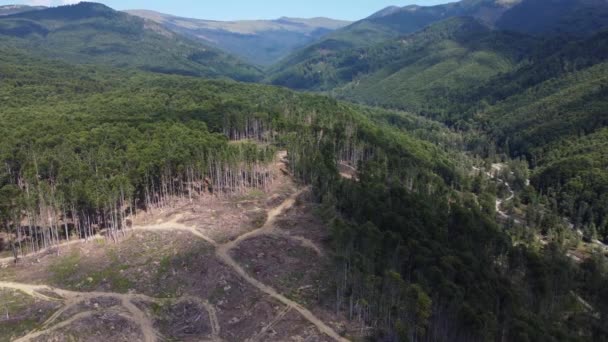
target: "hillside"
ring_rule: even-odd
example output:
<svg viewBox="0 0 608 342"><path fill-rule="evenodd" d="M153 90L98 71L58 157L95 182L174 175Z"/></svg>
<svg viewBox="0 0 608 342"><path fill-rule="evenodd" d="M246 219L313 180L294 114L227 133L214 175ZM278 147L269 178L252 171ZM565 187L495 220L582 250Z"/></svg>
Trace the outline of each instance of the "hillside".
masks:
<svg viewBox="0 0 608 342"><path fill-rule="evenodd" d="M455 17L434 23L417 32L365 47L349 48L317 55L271 75L271 82L293 88L326 91L339 99L415 112L463 130L482 134L468 147L476 153L495 158L494 143L498 145L498 151L514 158L525 158L533 168L532 185L555 203L551 207L569 218L576 228L587 231L591 226L601 240L608 238L607 206L602 196L606 188L606 172L601 159L592 162L592 158L602 154L603 144L598 143L604 135L596 133L607 126L605 93L606 79L606 31L601 30L608 22L604 15L607 4L602 1L554 1L542 2L530 0L509 4L510 8L492 21L469 17ZM373 16L374 20L414 11L414 7L386 9ZM550 13L545 21L535 17L536 13L543 13L544 9ZM459 6L473 6L484 2L465 1ZM577 148L566 148L572 144Z"/></svg>
<svg viewBox="0 0 608 342"><path fill-rule="evenodd" d="M532 38L523 35L493 31L471 18L453 18L443 22L437 23L418 33L362 51L359 60L364 66L373 65L364 72L354 74L359 76L351 80L342 80L343 86L332 91L338 97L353 101L378 105L406 110L418 113L440 113L450 107L456 96L487 81L497 75L508 72L515 68L535 42ZM345 59L353 57L346 55Z"/></svg>
<svg viewBox="0 0 608 342"><path fill-rule="evenodd" d="M606 27L608 3L601 0L554 0L550 1L530 0L514 1L492 0L464 0L443 5L424 6L389 7L369 17L337 31L291 55L270 69L267 82L296 89L317 90L329 90L336 86L336 82L327 82L326 77L334 77L342 72L336 62L348 56L357 56L358 49L364 49L381 43L394 44L400 37L419 31L432 24L454 17L469 16L492 28L532 35L553 36L557 34L586 35L596 33ZM357 75L343 73L352 77ZM318 75L320 69L323 76Z"/></svg>
<svg viewBox="0 0 608 342"><path fill-rule="evenodd" d="M312 42L333 31L349 24L349 22L324 18L301 19L284 17L275 20L220 21L184 18L146 10L131 10L126 12L130 14L154 21L168 29L198 40L233 54L252 64L263 66L268 66L277 62L292 52Z"/></svg>
<svg viewBox="0 0 608 342"><path fill-rule="evenodd" d="M0 158L5 166L0 173L0 213L9 248L17 254L40 253L0 268L0 295L11 303L8 323L0 321L1 336L25 336L55 339L82 338L86 334L114 340L121 336L143 340L199 338L242 340L249 338L344 340L390 336L425 336L434 340L530 339L604 336L594 328L603 324L605 298L596 286L604 281L604 273L588 271L603 264L594 258L579 268L563 255L557 239L544 250L512 245L509 235L496 224L494 199L497 191L490 186L471 192L470 163L458 150L417 136L449 136L445 127L404 114L356 106L318 95L302 94L267 86L74 65L38 59L2 46L0 96L4 104L0 110ZM598 304L596 310L575 304L580 297ZM43 248L62 245L60 256ZM21 212L30 225L15 224ZM99 242L81 245L81 237ZM495 306L495 298L510 305ZM351 309L349 303L368 303Z"/></svg>
<svg viewBox="0 0 608 342"><path fill-rule="evenodd" d="M601 0L524 0L502 16L496 23L497 27L501 29L522 32L539 35L585 35L592 34L601 30L608 28L608 2Z"/></svg>
<svg viewBox="0 0 608 342"><path fill-rule="evenodd" d="M320 60L331 59L344 53L348 54L357 49L363 48L418 31L433 23L457 16L473 16L492 23L498 15L497 13L502 13L513 5L509 3L496 3L492 0L474 1L466 0L449 4L432 6L422 6L390 7L342 29L336 31L317 42L289 56L272 68L272 72L268 79L271 83L300 89L326 89L322 83L313 81L304 85L292 82L291 78L304 73L313 73L314 66ZM326 71L331 75L337 72L329 62Z"/></svg>
<svg viewBox="0 0 608 342"><path fill-rule="evenodd" d="M184 38L169 31L154 23L113 10L101 4L89 3L58 7L0 17L0 40L4 46L11 46L28 51L31 55L59 59L75 63L96 64L118 67L127 67L163 73L191 75L210 77L225 77L247 81L253 81L260 77L260 71L221 51Z"/></svg>
<svg viewBox="0 0 608 342"><path fill-rule="evenodd" d="M604 61L593 66L550 79L509 98L481 112L479 119L488 121L491 133L505 152L515 156L525 156L536 169L533 175L533 184L541 191L550 195L556 200L555 204L562 213L568 216L577 227L586 229L593 224L598 238L605 240L608 236L608 203L605 196L608 185L608 165L606 160L605 131L608 126L608 62Z"/></svg>
<svg viewBox="0 0 608 342"><path fill-rule="evenodd" d="M240 82L262 80L262 71L159 23L90 3L0 15L0 311L0 341L293 341L474 342L497 341L608 341L608 30L603 30L602 0L465 0L447 5L388 7L361 21L325 35L266 74L274 83L327 94L297 91L271 85ZM249 35L280 27L307 36L330 20L283 19L276 21L223 23L191 22L214 31ZM159 21L174 20L187 27L189 20L145 12Z"/></svg>
<svg viewBox="0 0 608 342"><path fill-rule="evenodd" d="M541 192L547 194L556 201L556 210L569 217L580 230L592 224L600 239L608 237L607 215L608 206L603 198L608 174L603 163L604 145L598 132L608 126L608 105L606 101L608 41L606 31L584 39L553 38L541 40L525 36L475 27L474 32L455 28L454 23L463 23L462 19L454 19L431 26L402 40L403 47L395 50L396 43L367 49L361 56L372 56L369 61L361 57L357 63L351 63L344 74L354 74L352 70L358 67L367 71L345 86L333 90L334 95L348 100L413 111L463 129L474 129L488 133L490 140L483 140L472 148L479 151L496 142L501 151L512 157L524 157L534 169L532 183ZM447 32L440 28L450 28Z"/></svg>

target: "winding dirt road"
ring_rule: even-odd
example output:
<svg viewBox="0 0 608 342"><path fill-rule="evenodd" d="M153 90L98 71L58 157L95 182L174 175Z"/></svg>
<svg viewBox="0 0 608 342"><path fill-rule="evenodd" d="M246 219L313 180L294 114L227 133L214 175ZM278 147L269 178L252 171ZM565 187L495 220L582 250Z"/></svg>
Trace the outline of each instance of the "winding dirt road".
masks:
<svg viewBox="0 0 608 342"><path fill-rule="evenodd" d="M23 342L30 341L43 335L67 326L74 322L94 315L98 311L88 311L80 312L60 322L56 323L61 316L69 310L86 301L102 298L112 298L121 304L108 308L108 310L138 325L140 329L145 342L153 342L162 339L160 334L155 329L152 319L142 310L135 305L132 301L142 301L160 304L167 300L174 300L178 302L190 300L196 302L202 306L208 314L211 328L211 335L212 341L222 341L219 337L220 328L214 307L208 302L196 297L188 296L177 298L156 298L141 294L127 293L128 294L109 292L76 292L52 287L45 285L35 285L0 281L0 289L7 289L20 291L35 298L46 301L63 302L63 306L47 319L40 329L30 332L26 335L15 340L15 342ZM120 307L126 309L126 313L117 309Z"/></svg>
<svg viewBox="0 0 608 342"><path fill-rule="evenodd" d="M286 305L288 307L300 313L304 318L317 327L318 330L337 341L346 342L348 340L340 336L337 332L315 316L312 312L296 302L287 298L271 287L250 276L230 255L230 251L237 247L244 241L255 237L273 235L290 237L301 242L303 246L307 246L317 252L322 254L321 249L308 239L298 237L294 237L278 232L275 227L275 222L278 217L293 206L297 198L309 188L304 188L291 195L278 206L269 211L266 221L262 227L244 234L234 240L223 244L219 244L210 238L206 236L194 227L187 226L178 222L180 217L178 215L170 221L156 225L134 227L133 230L146 231L184 231L189 232L216 247L216 256L225 264L231 268L237 274L248 283L262 292Z"/></svg>
<svg viewBox="0 0 608 342"><path fill-rule="evenodd" d="M304 188L289 196L278 206L270 210L263 226L240 236L234 240L223 244L219 244L199 231L196 227L187 226L178 222L181 216L176 216L170 221L161 224L132 227L136 231L187 231L215 247L217 258L229 267L245 281L265 294L286 305L285 313L290 310L294 310L316 327L319 331L337 341L344 342L348 341L306 308L281 294L276 290L252 277L234 260L230 253L244 241L255 237L267 235L275 235L293 239L300 242L302 246L310 248L321 256L323 252L314 242L303 237L292 236L284 232L278 231L275 226L276 218L295 205L297 198L309 188ZM133 304L133 300L139 300L158 303L160 299L138 294L126 294L103 292L90 292L82 293L53 288L45 285L31 285L0 281L0 288L19 290L36 298L48 301L64 300L64 306L49 318L44 324L41 330L31 332L16 341L29 341L44 334L68 325L77 320L91 316L95 313L91 311L81 312L62 322L52 325L60 316L69 309L86 300L102 297L113 298L119 301L128 314L122 316L134 322L140 327L145 342L153 342L158 340L162 337L154 328L153 322L146 313ZM208 313L212 329L212 340L220 341L219 335L220 327L215 310L208 302L204 301L203 305ZM264 330L253 336L254 340L262 337ZM284 163L277 163L277 167L285 167ZM49 293L57 295L60 299L47 295Z"/></svg>
<svg viewBox="0 0 608 342"><path fill-rule="evenodd" d="M141 310L131 302L134 300L141 300L151 302L159 302L159 299L139 294L126 294L106 292L76 292L55 288L45 285L34 285L0 281L0 288L7 289L17 290L27 294L33 297L47 301L64 301L64 306L56 312L43 324L42 329L33 331L14 341L19 342L30 341L40 336L68 325L80 319L88 317L94 314L94 311L88 311L79 313L61 322L54 324L60 316L68 310L87 300L91 300L97 298L113 298L120 302L122 307L127 310L128 314L122 316L137 324L140 327L144 342L155 342L160 334L154 329L152 320ZM52 293L60 298L50 296L44 293Z"/></svg>
<svg viewBox="0 0 608 342"><path fill-rule="evenodd" d="M302 189L289 197L280 205L269 212L267 221L261 228L242 235L236 239L227 243L218 246L216 250L216 254L219 259L234 270L242 278L257 289L300 313L305 318L322 332L336 341L347 342L348 340L339 335L336 331L327 325L307 309L298 303L287 298L271 287L264 284L249 275L230 255L230 251L238 246L241 242L254 237L271 234L274 229L274 222L278 216L293 206L297 197L308 189Z"/></svg>

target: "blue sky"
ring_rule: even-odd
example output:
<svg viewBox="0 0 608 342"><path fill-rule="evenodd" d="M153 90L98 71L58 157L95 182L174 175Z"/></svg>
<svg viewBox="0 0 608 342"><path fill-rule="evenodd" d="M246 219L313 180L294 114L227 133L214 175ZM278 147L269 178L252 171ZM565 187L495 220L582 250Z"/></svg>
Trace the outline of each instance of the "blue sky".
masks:
<svg viewBox="0 0 608 342"><path fill-rule="evenodd" d="M273 19L281 16L302 17L309 17L324 16L339 19L355 20L363 18L382 8L392 5L402 6L412 4L431 5L449 2L456 0L296 0L164 0L96 0L118 10L131 9L149 9L180 16L218 20L251 19ZM16 3L23 4L52 6L78 2L77 0L0 0L0 5L14 4Z"/></svg>

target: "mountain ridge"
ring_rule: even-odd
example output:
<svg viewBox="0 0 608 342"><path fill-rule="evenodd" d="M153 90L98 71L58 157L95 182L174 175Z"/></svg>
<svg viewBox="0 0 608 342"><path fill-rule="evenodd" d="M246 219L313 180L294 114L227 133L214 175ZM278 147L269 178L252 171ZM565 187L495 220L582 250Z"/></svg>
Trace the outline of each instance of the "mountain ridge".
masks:
<svg viewBox="0 0 608 342"><path fill-rule="evenodd" d="M0 16L4 16L9 15L16 14L29 11L33 11L38 10L45 9L48 7L42 6L36 6L20 5L14 4L16 5L4 5L0 6Z"/></svg>
<svg viewBox="0 0 608 342"><path fill-rule="evenodd" d="M71 62L89 64L103 64L118 67L133 67L156 72L211 77L227 77L244 81L253 81L258 79L261 75L259 70L221 51L178 35L153 22L114 10L102 4L82 2L76 5L61 6L0 17L0 39L5 44L19 48L38 56L62 59Z"/></svg>
<svg viewBox="0 0 608 342"><path fill-rule="evenodd" d="M307 18L298 18L282 17L272 20L246 20L224 21L187 18L146 10L128 10L124 12L151 20L173 31L207 43L236 55L254 64L265 66L271 65L293 51L314 41L327 33L350 24L350 22L323 17Z"/></svg>
<svg viewBox="0 0 608 342"><path fill-rule="evenodd" d="M364 19L329 34L320 40L301 49L288 56L270 68L267 81L276 85L291 86L283 81L310 69L310 65L325 58L330 59L347 51L353 51L419 31L428 26L451 17L471 16L499 30L505 30L534 35L588 35L608 27L608 2L601 0L552 0L548 1L534 0L461 0L463 1L431 6L422 6L388 7ZM543 19L545 10L555 14L556 18ZM312 89L323 89L312 81Z"/></svg>

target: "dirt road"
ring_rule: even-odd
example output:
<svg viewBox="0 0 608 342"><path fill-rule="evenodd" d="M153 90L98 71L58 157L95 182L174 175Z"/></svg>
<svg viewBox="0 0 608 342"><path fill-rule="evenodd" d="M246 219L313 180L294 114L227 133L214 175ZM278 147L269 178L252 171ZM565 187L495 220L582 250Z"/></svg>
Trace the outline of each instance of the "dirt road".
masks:
<svg viewBox="0 0 608 342"><path fill-rule="evenodd" d="M188 232L214 246L216 250L216 255L219 260L228 266L246 282L260 291L282 303L290 310L295 310L322 333L337 341L344 342L348 341L310 311L298 303L286 297L273 288L259 281L248 274L233 258L230 252L237 247L244 241L255 237L267 235L275 235L293 239L299 241L303 246L313 249L319 256L323 255L322 250L312 241L302 237L296 237L280 231L274 226L278 217L294 206L297 198L309 188L304 188L292 194L279 205L269 211L265 222L260 228L241 235L232 241L222 244L218 243L204 234L195 227L188 226L178 222L181 218L178 214L170 221L154 225L138 226L132 228L136 231L181 231ZM16 341L28 341L52 331L66 326L77 320L91 316L94 312L89 311L81 312L62 322L55 323L63 313L86 300L103 297L116 299L129 315L123 316L135 323L140 327L145 342L159 341L160 335L154 328L153 322L146 313L133 304L133 300L138 300L158 303L160 299L138 294L126 294L106 292L90 292L82 293L53 288L45 285L34 285L5 282L0 282L0 288L19 290L33 297L48 301L63 301L64 305L44 323L42 329L31 332ZM219 335L220 327L215 310L208 302L204 301L203 305L208 313L212 330L212 338L215 342L220 340ZM282 169L286 167L283 162L279 162L276 169ZM284 159L286 153L280 153L279 158ZM290 177L284 173L276 172L283 177ZM263 331L255 335L260 338Z"/></svg>

